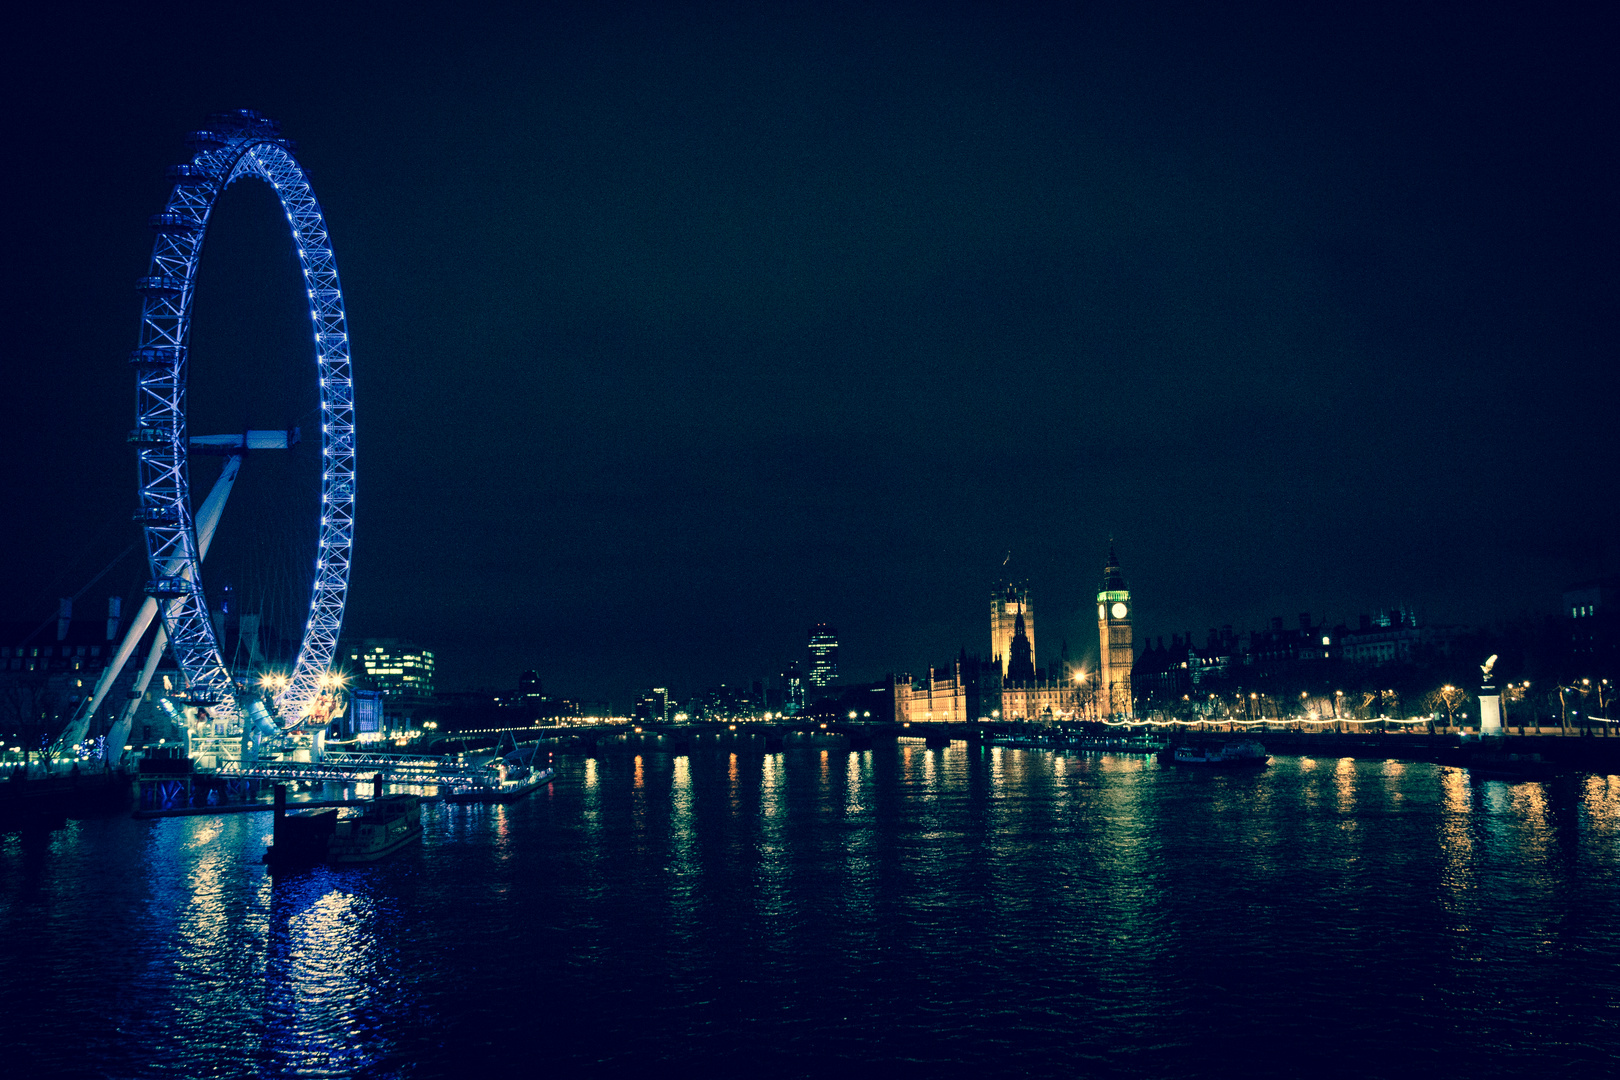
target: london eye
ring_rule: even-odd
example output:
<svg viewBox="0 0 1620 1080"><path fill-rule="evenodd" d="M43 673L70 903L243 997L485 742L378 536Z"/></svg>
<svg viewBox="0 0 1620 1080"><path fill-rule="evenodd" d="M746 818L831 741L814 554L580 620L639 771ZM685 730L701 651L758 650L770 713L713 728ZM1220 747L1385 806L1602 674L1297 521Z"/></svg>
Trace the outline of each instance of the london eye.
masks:
<svg viewBox="0 0 1620 1080"><path fill-rule="evenodd" d="M110 746L120 746L166 645L179 674L191 755L204 761L250 760L262 741L321 729L329 718L336 675L333 668L345 607L352 549L355 489L355 434L351 359L342 292L326 222L308 178L277 123L249 109L210 115L206 128L187 135L191 161L168 168L170 192L163 209L149 220L155 235L148 273L137 282L142 299L139 338L129 357L136 384L136 419L128 438L138 452L138 502L135 518L143 530L149 570L145 602L91 698L63 737L77 742L152 620L162 618L146 662L111 733ZM292 448L305 434L296 427L240 430L225 434L193 434L188 418L193 302L211 214L224 191L244 178L261 180L273 191L288 224L302 277L312 337L313 370L304 368L318 389L319 497L290 501L287 513L316 515L313 572L295 575L308 600L290 669L261 679L245 679L223 649L223 623L210 610L203 566L233 484L249 454ZM192 489L193 460L224 459L218 477L199 504Z"/></svg>

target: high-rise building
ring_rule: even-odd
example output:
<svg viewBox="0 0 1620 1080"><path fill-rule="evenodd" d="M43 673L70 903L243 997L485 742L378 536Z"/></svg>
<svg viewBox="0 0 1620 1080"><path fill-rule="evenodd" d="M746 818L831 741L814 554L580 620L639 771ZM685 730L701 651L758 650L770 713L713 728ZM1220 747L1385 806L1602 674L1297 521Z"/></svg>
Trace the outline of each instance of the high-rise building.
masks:
<svg viewBox="0 0 1620 1080"><path fill-rule="evenodd" d="M827 624L819 623L810 628L808 645L809 657L809 671L808 680L811 686L823 690L837 678L837 665L838 643L835 629Z"/></svg>
<svg viewBox="0 0 1620 1080"><path fill-rule="evenodd" d="M783 711L790 715L796 715L805 709L805 680L798 664L792 663L782 675L783 693Z"/></svg>
<svg viewBox="0 0 1620 1080"><path fill-rule="evenodd" d="M520 675L518 683L518 697L525 702L537 702L544 698L543 684L541 678L535 670L527 670Z"/></svg>
<svg viewBox="0 0 1620 1080"><path fill-rule="evenodd" d="M357 648L351 649L349 657L354 673L362 678L369 687L382 692L386 698L404 700L425 700L433 697L434 655L431 651L397 639L367 639Z"/></svg>
<svg viewBox="0 0 1620 1080"><path fill-rule="evenodd" d="M1032 668L1035 654L1032 604L1026 586L1010 583L993 591L991 602L991 657L1000 663L1002 677L1006 678L1018 619L1022 616L1025 635L1028 641Z"/></svg>
<svg viewBox="0 0 1620 1080"><path fill-rule="evenodd" d="M1100 665L1096 690L1098 714L1102 716L1130 718L1133 714L1131 674L1134 662L1130 595L1111 543L1102 584L1097 596L1098 608Z"/></svg>
<svg viewBox="0 0 1620 1080"><path fill-rule="evenodd" d="M635 708L635 715L637 719L653 723L664 723L670 721L669 693L667 688L653 687L644 691Z"/></svg>

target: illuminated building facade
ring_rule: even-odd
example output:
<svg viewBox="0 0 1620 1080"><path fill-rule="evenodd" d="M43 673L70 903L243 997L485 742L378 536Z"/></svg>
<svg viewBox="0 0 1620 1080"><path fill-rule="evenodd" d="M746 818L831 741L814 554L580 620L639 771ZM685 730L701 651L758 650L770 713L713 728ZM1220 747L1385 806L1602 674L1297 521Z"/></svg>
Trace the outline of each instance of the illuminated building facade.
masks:
<svg viewBox="0 0 1620 1080"><path fill-rule="evenodd" d="M781 677L783 690L782 699L783 711L790 715L796 715L804 711L806 704L806 690L805 679L797 664L790 664Z"/></svg>
<svg viewBox="0 0 1620 1080"><path fill-rule="evenodd" d="M951 665L940 667L929 667L927 678L915 680L908 674L897 676L894 687L894 719L900 724L957 723L1000 719L1003 694L999 663L993 659L988 661L964 654Z"/></svg>
<svg viewBox="0 0 1620 1080"><path fill-rule="evenodd" d="M1019 618L1022 617L1024 635L1027 639L1031 665L1033 669L1035 651L1034 640L1033 611L1027 586L1009 583L993 592L991 600L991 656L1000 663L1002 676L1007 677Z"/></svg>
<svg viewBox="0 0 1620 1080"><path fill-rule="evenodd" d="M433 698L434 655L431 651L397 639L366 639L359 648L351 650L349 657L352 671L370 688L381 692L385 698L402 701L424 701Z"/></svg>
<svg viewBox="0 0 1620 1080"><path fill-rule="evenodd" d="M926 679L913 681L909 675L903 675L896 682L896 720L902 724L919 723L961 723L977 717L970 717L966 682L961 676L960 665L943 668L930 668Z"/></svg>
<svg viewBox="0 0 1620 1080"><path fill-rule="evenodd" d="M809 656L809 666L808 681L813 688L824 689L837 679L837 662L838 646L836 630L826 623L818 623L810 629L808 646Z"/></svg>
<svg viewBox="0 0 1620 1080"><path fill-rule="evenodd" d="M1003 687L1001 694L1002 717L1007 720L1046 723L1069 720L1092 718L1085 711L1080 688L1071 682L1055 681L1034 681L1018 684L1010 684Z"/></svg>
<svg viewBox="0 0 1620 1080"><path fill-rule="evenodd" d="M385 729L385 722L382 692L374 690L356 690L351 693L347 726L351 735L363 741L370 741L380 738Z"/></svg>
<svg viewBox="0 0 1620 1080"><path fill-rule="evenodd" d="M652 723L665 723L671 719L671 712L668 688L653 687L645 690L635 707L634 715L637 720Z"/></svg>
<svg viewBox="0 0 1620 1080"><path fill-rule="evenodd" d="M1101 587L1097 595L1100 662L1097 687L1097 706L1099 714L1105 717L1131 718L1133 714L1132 677L1134 657L1131 598L1114 550L1111 544Z"/></svg>

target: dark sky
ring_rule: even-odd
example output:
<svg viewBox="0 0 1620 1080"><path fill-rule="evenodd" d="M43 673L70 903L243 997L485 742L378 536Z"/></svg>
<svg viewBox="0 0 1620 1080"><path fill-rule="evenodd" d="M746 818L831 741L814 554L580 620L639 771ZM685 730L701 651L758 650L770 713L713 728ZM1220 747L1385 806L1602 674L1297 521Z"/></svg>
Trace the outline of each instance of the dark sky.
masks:
<svg viewBox="0 0 1620 1080"><path fill-rule="evenodd" d="M840 628L845 674L869 679L987 647L987 596L1006 550L1034 589L1042 663L1065 636L1077 653L1096 639L1091 597L1112 535L1137 599L1138 637L1309 612L1335 620L1404 602L1434 621L1471 623L1554 608L1569 582L1615 570L1615 38L1596 4L1495 14L1478 5L1243 6L923 4L617 6L329 10L296 25L274 8L34 13L3 45L9 230L3 613L41 620L135 538L130 349L164 166L183 159L182 135L216 109L250 105L283 121L325 205L345 286L356 367L361 492L348 632L413 637L437 649L445 686L507 686L532 665L555 692L623 701L641 685L698 686L776 674L820 619ZM198 367L225 425L283 426L308 362L291 247L268 195L232 189L212 227L197 309ZM80 601L135 588L145 573L133 556Z"/></svg>

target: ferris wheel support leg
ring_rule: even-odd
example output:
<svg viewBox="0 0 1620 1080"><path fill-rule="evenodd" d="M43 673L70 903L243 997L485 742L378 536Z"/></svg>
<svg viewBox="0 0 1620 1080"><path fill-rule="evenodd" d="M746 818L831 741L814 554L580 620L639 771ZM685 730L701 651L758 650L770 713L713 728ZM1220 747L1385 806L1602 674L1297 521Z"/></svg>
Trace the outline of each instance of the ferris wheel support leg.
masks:
<svg viewBox="0 0 1620 1080"><path fill-rule="evenodd" d="M120 675L130 656L156 615L157 604L155 599L147 598L140 607L128 631L100 677L90 698L78 709L60 737L61 748L65 751L85 739L91 719ZM108 755L115 761L116 756L109 741Z"/></svg>
<svg viewBox="0 0 1620 1080"><path fill-rule="evenodd" d="M84 740L92 719L121 674L124 667L157 614L157 601L149 596L140 607L131 625L98 681L92 695L76 713L59 738L60 747L64 750ZM205 557L242 462L242 456L234 455L228 458L208 497L196 516L199 560ZM110 763L116 763L122 753L123 739L127 737L129 728L122 713L109 734L107 749ZM139 686L140 694L144 694L166 640L163 629L160 625ZM180 572L177 559L166 570L167 575ZM124 711L132 722L135 707L131 704Z"/></svg>
<svg viewBox="0 0 1620 1080"><path fill-rule="evenodd" d="M223 511L224 506L240 470L243 459L241 455L233 455L228 458L207 498L194 517L199 561L205 558Z"/></svg>
<svg viewBox="0 0 1620 1080"><path fill-rule="evenodd" d="M131 689L129 698L109 733L107 753L112 764L118 763L132 727L135 716L155 673L167 642L165 629L160 625L157 630L145 664Z"/></svg>

